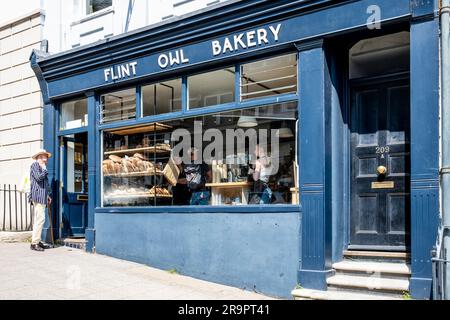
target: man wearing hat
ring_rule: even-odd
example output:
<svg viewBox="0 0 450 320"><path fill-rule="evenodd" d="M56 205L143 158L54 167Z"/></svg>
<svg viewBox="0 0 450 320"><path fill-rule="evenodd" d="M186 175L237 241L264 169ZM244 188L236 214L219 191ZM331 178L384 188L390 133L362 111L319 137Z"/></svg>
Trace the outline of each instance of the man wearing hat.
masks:
<svg viewBox="0 0 450 320"><path fill-rule="evenodd" d="M45 212L46 206L51 204L51 191L48 179L48 172L46 167L48 160L52 155L44 149L39 149L32 157L35 162L31 165L30 172L30 191L29 200L32 204L34 208L34 220L32 238L31 249L37 251L42 251L50 247L41 241L41 236L45 220Z"/></svg>

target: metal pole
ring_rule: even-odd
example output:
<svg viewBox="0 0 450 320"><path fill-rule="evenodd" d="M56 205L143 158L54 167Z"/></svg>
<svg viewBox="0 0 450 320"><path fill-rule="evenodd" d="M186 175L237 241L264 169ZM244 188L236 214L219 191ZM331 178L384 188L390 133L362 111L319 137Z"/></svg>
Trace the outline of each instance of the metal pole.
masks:
<svg viewBox="0 0 450 320"><path fill-rule="evenodd" d="M444 236L443 239L444 260L450 260L450 197L450 35L450 0L441 0L441 60L442 68L441 72L442 82L442 129L442 164L441 173L442 207L442 220ZM449 265L445 263L445 281L444 294L447 299L450 295L450 272Z"/></svg>

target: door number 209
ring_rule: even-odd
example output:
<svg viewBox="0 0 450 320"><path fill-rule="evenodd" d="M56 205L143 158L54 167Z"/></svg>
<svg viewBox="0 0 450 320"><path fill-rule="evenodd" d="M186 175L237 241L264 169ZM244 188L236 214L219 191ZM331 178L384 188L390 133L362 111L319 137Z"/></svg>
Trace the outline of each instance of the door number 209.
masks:
<svg viewBox="0 0 450 320"><path fill-rule="evenodd" d="M388 146L384 146L386 147L376 147L376 153L379 154L383 154L391 152L390 151L390 147Z"/></svg>

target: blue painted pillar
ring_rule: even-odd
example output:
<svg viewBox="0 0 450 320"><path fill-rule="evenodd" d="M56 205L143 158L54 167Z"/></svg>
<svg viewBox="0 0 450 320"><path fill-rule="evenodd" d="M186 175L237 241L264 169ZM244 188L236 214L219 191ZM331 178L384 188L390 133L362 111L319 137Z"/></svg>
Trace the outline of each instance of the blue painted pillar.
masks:
<svg viewBox="0 0 450 320"><path fill-rule="evenodd" d="M87 93L88 105L88 187L88 212L87 227L85 232L85 236L87 241L86 247L86 251L92 252L95 246L95 217L96 197L98 180L97 179L97 150L96 146L97 134L97 117L96 98L93 92Z"/></svg>
<svg viewBox="0 0 450 320"><path fill-rule="evenodd" d="M299 55L300 131L300 176L302 215L302 231L301 235L302 251L300 266L298 276L301 287L322 290L327 290L326 279L331 271L331 214L326 202L327 187L326 182L327 161L326 156L326 127L327 111L331 103L330 84L331 84L322 41L315 41L298 45Z"/></svg>
<svg viewBox="0 0 450 320"><path fill-rule="evenodd" d="M58 141L55 133L57 130L57 113L54 106L51 102L44 99L43 130L43 140L44 138L43 147L53 155L49 158L47 166L49 182L52 190L52 200L51 209L53 238L55 240L59 238L59 231L58 198L59 183L58 176L59 178L58 171L59 166L58 157ZM47 208L47 214L43 230L42 238L47 242L51 244L50 221Z"/></svg>
<svg viewBox="0 0 450 320"><path fill-rule="evenodd" d="M439 79L439 51L438 46L439 36L438 19L429 18L413 21L411 27L411 258L412 276L410 286L410 291L413 298L430 298L432 282L431 251L436 242L439 214Z"/></svg>

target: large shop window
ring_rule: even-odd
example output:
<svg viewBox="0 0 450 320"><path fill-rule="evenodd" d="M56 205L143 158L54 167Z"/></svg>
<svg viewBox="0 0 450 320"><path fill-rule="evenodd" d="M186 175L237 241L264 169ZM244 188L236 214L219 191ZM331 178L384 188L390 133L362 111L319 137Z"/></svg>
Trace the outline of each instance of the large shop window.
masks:
<svg viewBox="0 0 450 320"><path fill-rule="evenodd" d="M181 79L174 80L158 83L145 86L142 87L142 109L143 107L142 116L149 116L168 113L172 112L181 111L181 91L182 83Z"/></svg>
<svg viewBox="0 0 450 320"><path fill-rule="evenodd" d="M242 101L250 99L259 98L275 95L284 94L293 94L297 93L297 54L289 54L268 59L258 61L242 65L241 70L241 81L240 85L241 89L241 99Z"/></svg>
<svg viewBox="0 0 450 320"><path fill-rule="evenodd" d="M188 77L189 99L189 108L191 109L216 105L234 102L235 98L235 72L233 67L192 76Z"/></svg>
<svg viewBox="0 0 450 320"><path fill-rule="evenodd" d="M101 102L102 122L104 123L122 120L133 119L136 117L136 88L109 93L101 96Z"/></svg>
<svg viewBox="0 0 450 320"><path fill-rule="evenodd" d="M61 104L60 113L60 130L66 130L84 127L88 125L87 105L87 99L81 99L67 102Z"/></svg>
<svg viewBox="0 0 450 320"><path fill-rule="evenodd" d="M296 158L296 143L298 134L296 128L298 114L296 102L291 102L189 118L183 118L167 122L107 131L103 132L103 206L154 206L245 205L250 204L259 205L298 204L298 178Z"/></svg>

